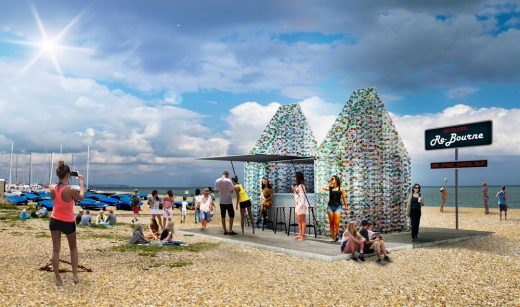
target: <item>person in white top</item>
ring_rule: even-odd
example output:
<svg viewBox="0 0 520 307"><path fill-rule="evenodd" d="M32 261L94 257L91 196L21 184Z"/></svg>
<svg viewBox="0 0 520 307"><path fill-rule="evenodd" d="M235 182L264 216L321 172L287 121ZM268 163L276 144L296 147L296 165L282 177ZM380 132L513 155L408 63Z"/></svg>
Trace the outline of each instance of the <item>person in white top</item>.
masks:
<svg viewBox="0 0 520 307"><path fill-rule="evenodd" d="M225 235L237 235L232 229L234 216L235 214L232 203L232 193L234 192L234 188L232 182L229 178L229 172L224 170L222 177L216 180L215 185L215 190L220 196L220 202L221 220ZM227 210L230 219L229 224L229 233L227 230L225 221L226 215Z"/></svg>
<svg viewBox="0 0 520 307"><path fill-rule="evenodd" d="M199 200L200 218L202 226L201 230L205 230L207 226L207 222L209 221L210 217L210 213L212 205L212 199L210 195L210 190L206 188L203 195Z"/></svg>
<svg viewBox="0 0 520 307"><path fill-rule="evenodd" d="M181 204L181 223L184 223L185 221L186 216L187 212L187 208L188 204L186 200L187 199L186 196L183 196L183 200Z"/></svg>
<svg viewBox="0 0 520 307"><path fill-rule="evenodd" d="M152 216L153 219L157 219L160 227L162 229L164 228L162 223L160 207L160 202L157 190L153 190L152 193L152 197L149 201L150 212Z"/></svg>

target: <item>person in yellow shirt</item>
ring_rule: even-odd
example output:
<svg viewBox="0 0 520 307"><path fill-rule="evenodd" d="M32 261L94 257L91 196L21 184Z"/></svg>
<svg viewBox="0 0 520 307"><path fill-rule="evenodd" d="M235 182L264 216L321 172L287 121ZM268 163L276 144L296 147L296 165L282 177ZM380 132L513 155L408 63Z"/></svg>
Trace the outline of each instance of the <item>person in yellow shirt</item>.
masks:
<svg viewBox="0 0 520 307"><path fill-rule="evenodd" d="M241 224L242 234L244 234L245 216L245 211L247 207L248 214L252 228L252 233L255 234L254 221L251 209L252 204L244 189L242 185L238 183L238 176L233 176L235 177L231 178L234 188L235 192L237 196L236 210L238 210L238 206L240 203Z"/></svg>

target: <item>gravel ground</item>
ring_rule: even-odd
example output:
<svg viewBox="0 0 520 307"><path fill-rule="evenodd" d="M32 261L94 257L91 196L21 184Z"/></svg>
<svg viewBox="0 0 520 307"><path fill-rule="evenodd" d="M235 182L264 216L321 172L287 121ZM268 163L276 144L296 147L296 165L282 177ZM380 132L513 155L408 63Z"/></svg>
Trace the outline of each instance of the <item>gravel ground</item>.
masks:
<svg viewBox="0 0 520 307"><path fill-rule="evenodd" d="M3 234L0 238L0 306L25 305L99 305L103 306L162 305L326 305L383 306L392 305L433 306L437 305L458 306L486 305L499 306L520 306L520 209L509 210L510 220L499 222L497 210L486 216L481 209L463 208L459 220L461 229L495 231L496 235L428 248L400 251L391 254L392 263L378 265L373 257L362 263L343 261L332 263L294 257L272 252L177 233L176 238L191 244L199 242L218 243L202 251L160 251L156 255L134 251L116 251L112 247L124 245L131 235L130 212L119 212L119 220L125 223L109 229L91 228L78 228L80 264L94 271L79 273L80 283L73 286L71 273L63 273L64 287L55 287L53 273L38 270L50 261L52 248L47 220L31 220L23 222L12 219L0 219L0 228ZM448 208L443 215L436 208L424 208L421 226L454 228L453 208ZM179 211L175 210L176 230L198 226L193 224L193 211L189 211L186 224L179 224ZM66 239L62 238L62 259L70 260ZM17 212L0 210L0 217ZM208 226L219 227L220 221L216 219ZM239 220L235 219L235 229L240 229ZM141 222L149 220L143 216ZM71 268L64 264L62 268Z"/></svg>

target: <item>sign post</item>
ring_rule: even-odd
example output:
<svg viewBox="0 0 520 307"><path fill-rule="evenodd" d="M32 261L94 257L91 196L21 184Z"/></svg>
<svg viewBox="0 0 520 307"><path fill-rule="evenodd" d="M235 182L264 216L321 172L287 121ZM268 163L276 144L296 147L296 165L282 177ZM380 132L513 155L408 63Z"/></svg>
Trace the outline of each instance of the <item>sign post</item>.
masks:
<svg viewBox="0 0 520 307"><path fill-rule="evenodd" d="M455 171L455 213L456 227L457 231L459 229L458 216L458 170L460 169L456 168ZM458 159L458 148L455 148L455 160L457 163Z"/></svg>
<svg viewBox="0 0 520 307"><path fill-rule="evenodd" d="M431 163L431 169L450 168L455 168L455 221L457 231L459 227L458 214L458 169L469 167L487 167L487 160L467 161L458 161L458 148L464 147L488 145L492 144L492 121L484 121L482 122L468 123L455 126L445 127L425 130L425 150L451 149L455 149L455 162L441 162Z"/></svg>

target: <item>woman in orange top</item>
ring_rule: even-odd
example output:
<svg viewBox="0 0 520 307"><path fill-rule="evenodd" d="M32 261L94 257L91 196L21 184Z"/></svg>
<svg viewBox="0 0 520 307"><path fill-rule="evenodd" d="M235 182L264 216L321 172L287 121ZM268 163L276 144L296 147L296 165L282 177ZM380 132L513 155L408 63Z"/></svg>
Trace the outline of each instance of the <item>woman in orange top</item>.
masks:
<svg viewBox="0 0 520 307"><path fill-rule="evenodd" d="M84 199L84 182L83 177L76 172L72 173L73 176L77 176L80 188L80 193L74 189L69 188L68 184L71 176L71 172L69 166L62 161L58 161L58 165L56 171L59 181L57 185L50 187L51 198L54 204L49 227L51 234L53 245L53 251L52 264L57 286L62 286L63 284L59 271L59 256L61 245L61 234L64 233L67 238L70 250L74 284L78 283L79 279L77 274L78 260L78 254L76 238L76 231L75 216L73 210L75 200L80 200Z"/></svg>

